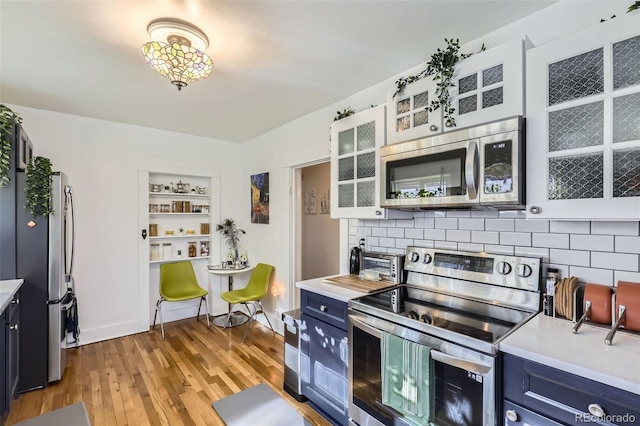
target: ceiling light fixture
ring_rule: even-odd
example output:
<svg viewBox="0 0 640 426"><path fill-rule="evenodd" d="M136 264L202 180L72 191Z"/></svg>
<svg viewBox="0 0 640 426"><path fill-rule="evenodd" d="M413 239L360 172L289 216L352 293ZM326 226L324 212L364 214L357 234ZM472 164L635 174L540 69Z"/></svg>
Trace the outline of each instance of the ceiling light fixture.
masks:
<svg viewBox="0 0 640 426"><path fill-rule="evenodd" d="M213 60L203 52L208 46L208 38L200 29L189 23L181 20L170 18L162 18L151 21L146 29L152 40L142 45L142 53L148 65L160 74L169 79L179 90L193 81L203 80L210 75L213 67Z"/></svg>

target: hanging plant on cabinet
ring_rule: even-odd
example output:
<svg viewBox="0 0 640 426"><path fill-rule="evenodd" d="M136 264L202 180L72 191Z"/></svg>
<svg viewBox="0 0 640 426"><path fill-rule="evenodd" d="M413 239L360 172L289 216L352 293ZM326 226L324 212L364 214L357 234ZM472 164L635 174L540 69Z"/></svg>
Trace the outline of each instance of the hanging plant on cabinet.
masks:
<svg viewBox="0 0 640 426"><path fill-rule="evenodd" d="M449 88L454 87L453 79L455 66L462 60L471 56L473 54L460 53L459 39L444 39L447 45L444 50L438 48L427 63L427 68L416 75L406 77L402 77L396 81L396 90L393 96L394 98L409 84L428 76L433 76L433 80L436 81L435 97L426 108L429 112L433 112L442 107L442 114L447 126L455 127L455 120L454 115L455 109L451 104L449 93ZM480 52L487 50L483 43Z"/></svg>
<svg viewBox="0 0 640 426"><path fill-rule="evenodd" d="M47 216L53 213L52 206L52 165L50 159L43 157L34 157L28 164L26 172L26 185L25 189L26 199L25 211L29 211L33 219L39 216Z"/></svg>
<svg viewBox="0 0 640 426"><path fill-rule="evenodd" d="M15 123L21 123L22 121L20 116L4 105L0 105L0 188L6 187L10 180L8 173L10 168L10 155L12 148L10 137L11 131Z"/></svg>

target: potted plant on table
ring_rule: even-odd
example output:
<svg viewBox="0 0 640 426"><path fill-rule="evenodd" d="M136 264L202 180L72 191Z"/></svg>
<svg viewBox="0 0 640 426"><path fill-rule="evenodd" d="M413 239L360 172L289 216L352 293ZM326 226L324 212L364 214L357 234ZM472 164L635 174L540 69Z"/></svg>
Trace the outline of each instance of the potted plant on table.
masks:
<svg viewBox="0 0 640 426"><path fill-rule="evenodd" d="M233 219L227 218L220 224L216 225L216 231L220 232L222 236L226 239L226 244L232 252L233 256L233 262L237 262L239 259L239 242L242 235L246 233L244 230L239 228Z"/></svg>

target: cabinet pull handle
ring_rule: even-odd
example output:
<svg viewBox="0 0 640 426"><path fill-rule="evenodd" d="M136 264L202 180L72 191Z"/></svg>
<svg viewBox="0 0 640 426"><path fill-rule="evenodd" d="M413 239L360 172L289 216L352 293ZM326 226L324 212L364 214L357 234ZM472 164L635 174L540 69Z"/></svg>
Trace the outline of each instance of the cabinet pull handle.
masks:
<svg viewBox="0 0 640 426"><path fill-rule="evenodd" d="M588 408L589 413L596 417L601 418L605 416L605 410L598 404L590 404L589 403Z"/></svg>
<svg viewBox="0 0 640 426"><path fill-rule="evenodd" d="M519 417L518 413L514 410L506 410L505 415L506 419L512 422L517 422L519 421Z"/></svg>
<svg viewBox="0 0 640 426"><path fill-rule="evenodd" d="M327 306L325 305L320 305L320 311L322 312L326 312L327 310Z"/></svg>

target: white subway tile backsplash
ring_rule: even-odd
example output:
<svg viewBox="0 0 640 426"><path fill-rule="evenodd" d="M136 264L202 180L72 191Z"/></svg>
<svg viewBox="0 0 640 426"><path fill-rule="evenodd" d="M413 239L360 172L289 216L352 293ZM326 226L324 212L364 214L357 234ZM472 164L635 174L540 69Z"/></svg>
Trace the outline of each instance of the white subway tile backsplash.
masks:
<svg viewBox="0 0 640 426"><path fill-rule="evenodd" d="M587 221L550 221L550 232L553 233L580 234L589 234L590 230L591 222Z"/></svg>
<svg viewBox="0 0 640 426"><path fill-rule="evenodd" d="M586 267L590 266L590 251L568 250L554 249L550 249L549 257L550 263L564 264L574 266L582 266Z"/></svg>
<svg viewBox="0 0 640 426"><path fill-rule="evenodd" d="M569 266L569 276L576 276L581 282L590 283L600 284L609 286L613 285L613 270L609 269L603 269L591 268L575 266Z"/></svg>
<svg viewBox="0 0 640 426"><path fill-rule="evenodd" d="M424 230L420 228L410 229L408 228L404 230L404 234L405 238L418 239L423 239L424 237Z"/></svg>
<svg viewBox="0 0 640 426"><path fill-rule="evenodd" d="M433 248L434 246L434 241L432 240L414 240L414 245L420 247Z"/></svg>
<svg viewBox="0 0 640 426"><path fill-rule="evenodd" d="M532 246L537 247L545 247L552 248L569 249L569 234L555 234L533 233L532 236Z"/></svg>
<svg viewBox="0 0 640 426"><path fill-rule="evenodd" d="M379 242L380 246L387 247L395 247L395 239L393 238L384 238L380 237L379 240Z"/></svg>
<svg viewBox="0 0 640 426"><path fill-rule="evenodd" d="M488 210L480 210L474 211L476 210L472 211L471 212L471 217L474 218L498 218L500 214L496 211Z"/></svg>
<svg viewBox="0 0 640 426"><path fill-rule="evenodd" d="M405 229L403 228L387 228L387 235L388 237L397 238L404 238L405 236Z"/></svg>
<svg viewBox="0 0 640 426"><path fill-rule="evenodd" d="M618 281L628 281L633 282L640 283L640 273L636 272L622 271L615 271L614 274L614 280L615 278L614 284L617 285Z"/></svg>
<svg viewBox="0 0 640 426"><path fill-rule="evenodd" d="M531 246L531 233L517 232L499 232L499 240L501 245L526 246Z"/></svg>
<svg viewBox="0 0 640 426"><path fill-rule="evenodd" d="M458 243L458 250L462 251L479 252L483 252L484 250L484 245L482 244L468 243L467 243L462 242Z"/></svg>
<svg viewBox="0 0 640 426"><path fill-rule="evenodd" d="M386 237L387 235L387 229L390 229L388 228L372 228L372 236L382 237Z"/></svg>
<svg viewBox="0 0 640 426"><path fill-rule="evenodd" d="M524 211L520 210L516 211L516 210L509 211L511 210L508 210L504 211L499 211L499 218L521 219L526 219L526 214Z"/></svg>
<svg viewBox="0 0 640 426"><path fill-rule="evenodd" d="M484 218L459 218L458 221L458 229L465 230L484 230Z"/></svg>
<svg viewBox="0 0 640 426"><path fill-rule="evenodd" d="M456 218L435 218L435 228L440 229L457 229L458 227L458 219Z"/></svg>
<svg viewBox="0 0 640 426"><path fill-rule="evenodd" d="M395 242L395 248L403 249L403 250L408 246L413 245L413 240L411 239L396 239Z"/></svg>
<svg viewBox="0 0 640 426"><path fill-rule="evenodd" d="M485 219L485 230L490 231L515 231L515 219Z"/></svg>
<svg viewBox="0 0 640 426"><path fill-rule="evenodd" d="M417 228L434 228L435 219L431 217L427 217L423 218L415 218L414 221L414 227Z"/></svg>
<svg viewBox="0 0 640 426"><path fill-rule="evenodd" d="M549 248L523 247L515 247L514 254L517 256L522 256L540 258L542 259L542 262L549 263Z"/></svg>
<svg viewBox="0 0 640 426"><path fill-rule="evenodd" d="M424 232L424 239L435 240L445 240L446 238L446 234L445 230L441 229L425 229Z"/></svg>
<svg viewBox="0 0 640 426"><path fill-rule="evenodd" d="M640 254L640 237L624 236L615 236L614 251L624 253L636 253Z"/></svg>
<svg viewBox="0 0 640 426"><path fill-rule="evenodd" d="M596 267L635 272L639 272L639 256L635 254L609 253L600 252L591 252L591 266Z"/></svg>
<svg viewBox="0 0 640 426"><path fill-rule="evenodd" d="M379 238L377 237L368 237L366 240L366 245L369 246L378 246L379 244Z"/></svg>
<svg viewBox="0 0 640 426"><path fill-rule="evenodd" d="M514 247L512 246L495 245L485 244L485 252L494 254L513 255L514 253Z"/></svg>
<svg viewBox="0 0 640 426"><path fill-rule="evenodd" d="M435 241L434 244L434 248L438 249L453 250L457 250L457 243L453 242L443 241Z"/></svg>
<svg viewBox="0 0 640 426"><path fill-rule="evenodd" d="M467 243L471 242L471 240L470 231L466 230L447 230L446 233L446 240L449 241L453 241Z"/></svg>
<svg viewBox="0 0 640 426"><path fill-rule="evenodd" d="M475 243L494 244L499 244L499 233L492 231L471 231L471 242Z"/></svg>
<svg viewBox="0 0 640 426"><path fill-rule="evenodd" d="M395 221L396 222L395 225L396 227L407 228L413 228L414 226L414 220L412 219L400 219Z"/></svg>
<svg viewBox="0 0 640 426"><path fill-rule="evenodd" d="M607 235L570 235L570 248L578 250L588 250L607 251L614 252L614 237Z"/></svg>
<svg viewBox="0 0 640 426"><path fill-rule="evenodd" d="M549 220L535 220L519 219L515 219L515 232L534 232L549 233Z"/></svg>
<svg viewBox="0 0 640 426"><path fill-rule="evenodd" d="M468 211L458 210L454 210L450 211L446 211L446 217L455 218L469 218L471 213L467 210Z"/></svg>
<svg viewBox="0 0 640 426"><path fill-rule="evenodd" d="M640 222L622 222L594 221L591 225L591 233L594 234L622 235L635 236L639 236L639 226Z"/></svg>
<svg viewBox="0 0 640 426"><path fill-rule="evenodd" d="M366 247L371 250L392 253L403 253L407 245L465 251L526 256L542 258L544 274L548 266L558 267L562 277L575 275L583 282L591 282L613 286L614 279L640 282L640 222L556 221L526 219L523 211L461 211L425 211L415 212L412 219L378 220L374 219L350 219L348 223L348 239L350 246L358 245L359 239L366 237Z"/></svg>

